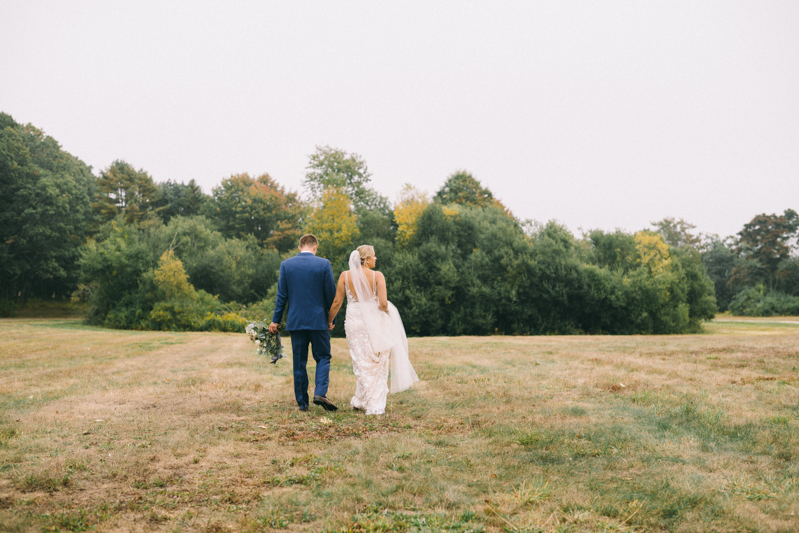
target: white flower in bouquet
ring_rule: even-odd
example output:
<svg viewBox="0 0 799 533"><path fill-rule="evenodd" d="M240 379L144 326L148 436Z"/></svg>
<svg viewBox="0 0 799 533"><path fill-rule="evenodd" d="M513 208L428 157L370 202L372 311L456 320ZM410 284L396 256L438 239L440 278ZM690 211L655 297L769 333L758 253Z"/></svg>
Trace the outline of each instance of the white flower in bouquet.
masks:
<svg viewBox="0 0 799 533"><path fill-rule="evenodd" d="M274 364L281 358L286 357L282 350L282 346L281 337L279 332L285 330L285 324L278 325L278 333L274 334L269 333L267 323L267 319L263 321L255 321L251 323L245 328L245 332L253 343L257 346L257 354L262 355L266 354L271 356L271 363Z"/></svg>

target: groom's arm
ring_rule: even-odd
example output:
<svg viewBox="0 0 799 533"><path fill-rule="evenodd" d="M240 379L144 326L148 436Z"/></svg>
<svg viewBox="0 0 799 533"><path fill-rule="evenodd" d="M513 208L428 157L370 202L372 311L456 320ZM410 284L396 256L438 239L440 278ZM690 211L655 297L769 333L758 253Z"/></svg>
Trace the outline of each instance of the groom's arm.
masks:
<svg viewBox="0 0 799 533"><path fill-rule="evenodd" d="M336 284L331 264L328 260L327 262L324 279L325 311L329 312L336 295ZM334 316L333 324L336 325L336 319Z"/></svg>
<svg viewBox="0 0 799 533"><path fill-rule="evenodd" d="M273 315L272 321L275 325L280 323L285 309L287 298L287 285L284 266L281 263L279 275L277 296L276 301L276 306Z"/></svg>

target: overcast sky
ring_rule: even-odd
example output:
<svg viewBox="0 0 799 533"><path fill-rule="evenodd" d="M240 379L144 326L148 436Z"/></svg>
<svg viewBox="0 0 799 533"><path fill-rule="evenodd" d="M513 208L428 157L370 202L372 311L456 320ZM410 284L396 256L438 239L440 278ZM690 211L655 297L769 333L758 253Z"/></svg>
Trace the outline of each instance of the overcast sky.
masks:
<svg viewBox="0 0 799 533"><path fill-rule="evenodd" d="M799 209L799 1L651 1L389 2L297 1L283 2L71 1L0 0L0 108L19 122L35 124L98 172L119 158L149 172L156 181L196 179L206 192L233 173L269 174L287 188L300 191L309 155L321 144L360 154L367 161L375 189L393 199L406 181L433 194L458 168L470 171L521 219L559 220L573 229L639 230L668 215L686 219L704 232L732 235L757 213Z"/></svg>

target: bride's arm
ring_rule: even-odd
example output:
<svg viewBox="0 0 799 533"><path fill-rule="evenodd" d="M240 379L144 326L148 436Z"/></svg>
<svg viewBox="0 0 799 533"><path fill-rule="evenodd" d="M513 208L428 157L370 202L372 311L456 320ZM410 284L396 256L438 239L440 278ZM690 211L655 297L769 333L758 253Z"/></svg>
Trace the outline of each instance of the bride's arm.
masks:
<svg viewBox="0 0 799 533"><path fill-rule="evenodd" d="M384 275L380 272L375 272L375 281L377 285L377 294L379 302L379 309L385 312L388 312L388 308L387 293L386 284Z"/></svg>
<svg viewBox="0 0 799 533"><path fill-rule="evenodd" d="M329 312L328 321L328 325L329 329L333 330L333 323L337 313L341 307L345 294L345 290L344 283L345 273L342 273L339 278L338 282L335 296Z"/></svg>

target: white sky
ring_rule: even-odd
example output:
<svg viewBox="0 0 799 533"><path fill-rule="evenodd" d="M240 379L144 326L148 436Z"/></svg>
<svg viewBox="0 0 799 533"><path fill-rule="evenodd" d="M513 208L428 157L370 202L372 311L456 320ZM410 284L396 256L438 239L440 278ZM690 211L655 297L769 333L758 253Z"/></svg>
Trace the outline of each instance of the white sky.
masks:
<svg viewBox="0 0 799 533"><path fill-rule="evenodd" d="M369 164L375 189L393 199L405 181L434 194L454 170L468 169L521 218L558 219L573 229L639 230L666 216L684 217L704 232L732 235L757 213L799 209L799 1L563 1L475 2L463 1L343 2L71 1L0 0L0 109L22 123L33 123L98 171L119 158L147 171L158 181L196 179L207 191L234 172L268 173L287 188L300 191L308 156L321 144L360 154Z"/></svg>

